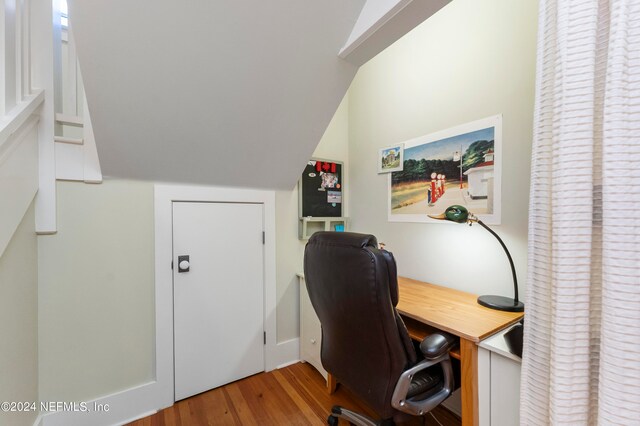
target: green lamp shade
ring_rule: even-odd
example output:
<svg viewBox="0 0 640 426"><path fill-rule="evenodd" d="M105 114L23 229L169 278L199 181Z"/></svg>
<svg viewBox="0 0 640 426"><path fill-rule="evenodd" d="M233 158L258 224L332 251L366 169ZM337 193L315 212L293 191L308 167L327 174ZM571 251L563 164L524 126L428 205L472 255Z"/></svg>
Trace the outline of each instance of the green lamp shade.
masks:
<svg viewBox="0 0 640 426"><path fill-rule="evenodd" d="M459 223L463 223L467 221L469 214L469 212L466 207L458 205L452 205L445 210L445 216L448 220Z"/></svg>
<svg viewBox="0 0 640 426"><path fill-rule="evenodd" d="M452 205L447 208L443 214L437 215L429 215L430 218L441 220L447 220L452 221L458 223L465 223L469 216L469 212L467 208L463 206L459 205Z"/></svg>

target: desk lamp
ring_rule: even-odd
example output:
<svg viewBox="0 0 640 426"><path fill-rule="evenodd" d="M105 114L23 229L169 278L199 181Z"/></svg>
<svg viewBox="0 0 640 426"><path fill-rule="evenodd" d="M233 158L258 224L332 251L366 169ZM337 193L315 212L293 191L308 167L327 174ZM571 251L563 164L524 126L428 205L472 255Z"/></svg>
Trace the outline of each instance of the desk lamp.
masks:
<svg viewBox="0 0 640 426"><path fill-rule="evenodd" d="M518 290L516 272L512 258L505 244L499 236L465 207L458 205L452 205L447 208L444 213L436 216L430 215L428 216L434 219L451 221L457 223L468 223L470 227L473 223L477 223L493 235L499 242L507 255L511 268L513 278L514 290L514 298L494 295L485 295L478 297L478 303L483 306L493 309L514 312L524 312L524 304L518 300Z"/></svg>

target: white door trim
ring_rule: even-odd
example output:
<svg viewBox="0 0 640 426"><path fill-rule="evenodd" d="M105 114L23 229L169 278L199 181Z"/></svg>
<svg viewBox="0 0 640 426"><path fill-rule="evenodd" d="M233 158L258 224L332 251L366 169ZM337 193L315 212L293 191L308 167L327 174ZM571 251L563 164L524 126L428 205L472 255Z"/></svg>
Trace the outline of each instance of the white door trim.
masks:
<svg viewBox="0 0 640 426"><path fill-rule="evenodd" d="M275 216L275 192L267 190L156 184L154 188L155 236L155 322L156 347L155 352L155 374L160 407L168 407L174 404L173 313L173 288L171 264L172 258L172 203L176 201L199 202L223 202L260 203L264 205L264 224L266 236L265 242L264 277L265 292L264 296L265 310L264 324L266 333L265 358L265 370L270 371L276 368L278 362L276 342L276 277Z"/></svg>

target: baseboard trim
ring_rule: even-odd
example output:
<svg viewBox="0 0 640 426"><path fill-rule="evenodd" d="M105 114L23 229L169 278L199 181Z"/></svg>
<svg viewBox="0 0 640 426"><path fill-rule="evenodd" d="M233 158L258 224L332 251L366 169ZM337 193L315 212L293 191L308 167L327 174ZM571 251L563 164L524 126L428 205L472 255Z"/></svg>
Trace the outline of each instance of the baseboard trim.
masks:
<svg viewBox="0 0 640 426"><path fill-rule="evenodd" d="M34 422L34 426L84 426L88 424L96 426L115 426L124 424L153 414L160 410L172 405L172 403L167 405L160 402L168 400L160 388L159 383L154 381L119 392L86 402L89 411L83 412L64 411L45 413L41 413ZM276 344L276 368L282 368L299 361L299 337ZM108 411L94 411L94 407L108 407Z"/></svg>
<svg viewBox="0 0 640 426"><path fill-rule="evenodd" d="M86 402L88 411L64 411L44 413L34 426L84 426L90 424L96 426L115 426L124 424L152 414L167 406L160 406L162 398L158 396L159 384L155 381ZM108 407L108 411L94 411L94 407Z"/></svg>
<svg viewBox="0 0 640 426"><path fill-rule="evenodd" d="M299 342L299 338L294 338L289 340L277 343L276 348L277 357L276 364L278 369L282 368L300 361L300 357L299 348L300 344Z"/></svg>

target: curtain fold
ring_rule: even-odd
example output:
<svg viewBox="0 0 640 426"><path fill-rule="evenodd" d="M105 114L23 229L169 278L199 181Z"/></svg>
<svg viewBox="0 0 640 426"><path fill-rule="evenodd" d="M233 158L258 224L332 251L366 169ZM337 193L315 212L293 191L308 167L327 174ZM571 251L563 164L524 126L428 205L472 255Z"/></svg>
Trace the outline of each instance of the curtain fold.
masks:
<svg viewBox="0 0 640 426"><path fill-rule="evenodd" d="M521 425L640 424L640 0L540 0L534 133L530 199L527 301L520 413Z"/></svg>

